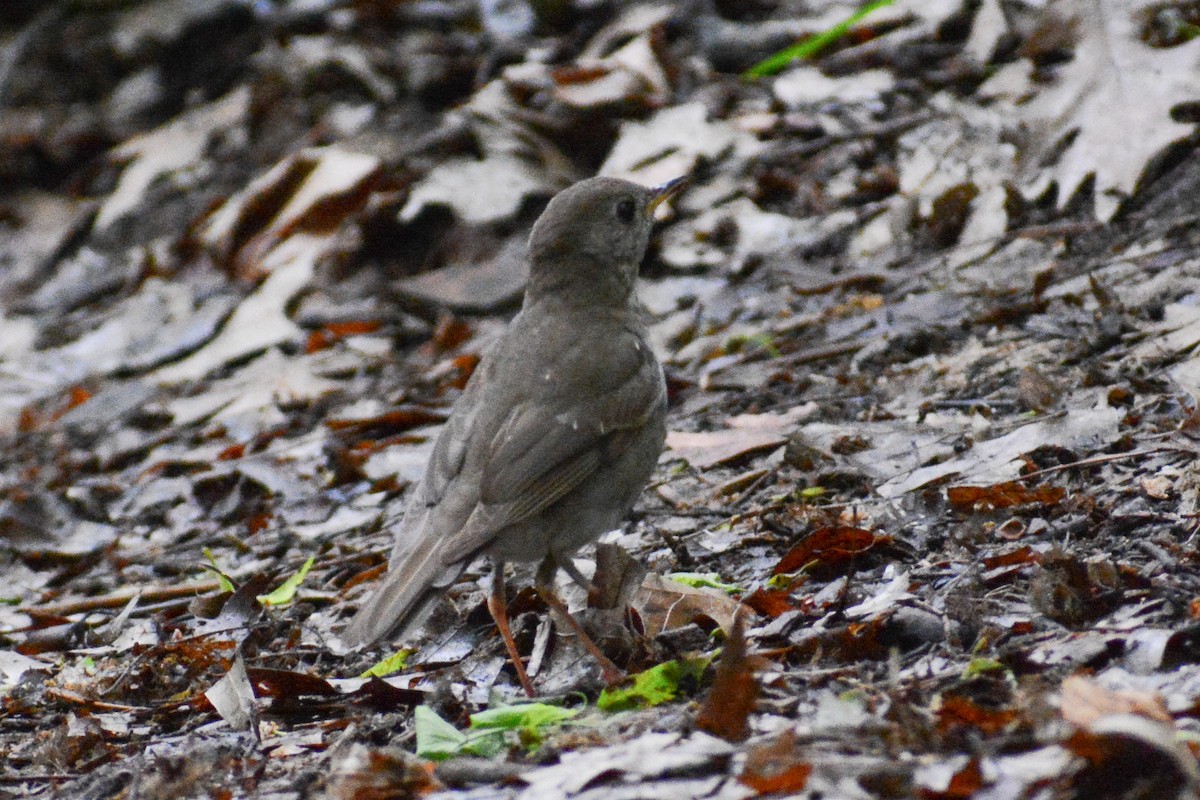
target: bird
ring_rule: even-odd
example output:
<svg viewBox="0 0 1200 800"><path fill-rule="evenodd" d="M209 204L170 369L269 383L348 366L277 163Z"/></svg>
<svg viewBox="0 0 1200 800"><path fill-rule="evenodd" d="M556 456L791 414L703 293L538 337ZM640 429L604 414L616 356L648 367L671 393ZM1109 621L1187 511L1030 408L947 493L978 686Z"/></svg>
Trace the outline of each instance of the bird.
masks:
<svg viewBox="0 0 1200 800"><path fill-rule="evenodd" d="M343 629L340 639L355 650L389 636L403 637L474 558L487 556L493 564L488 606L525 694L537 696L511 635L505 602L505 565L510 562L539 562L534 587L547 605L578 633L580 642L599 663L605 682L619 682L625 675L594 644L552 589L559 567L583 587L589 585L572 560L574 552L619 526L648 482L666 441L667 393L663 370L649 343L634 285L650 240L656 208L682 190L682 178L651 188L611 176L582 180L556 194L534 224L528 242L529 275L520 312L481 359L435 441L429 461L398 526L386 576Z"/></svg>

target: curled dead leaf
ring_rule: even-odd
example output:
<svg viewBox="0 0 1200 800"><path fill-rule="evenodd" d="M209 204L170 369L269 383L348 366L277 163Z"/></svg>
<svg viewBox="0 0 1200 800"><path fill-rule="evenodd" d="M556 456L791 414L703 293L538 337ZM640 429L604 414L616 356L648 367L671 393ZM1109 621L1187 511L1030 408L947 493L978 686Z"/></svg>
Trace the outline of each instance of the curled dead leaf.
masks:
<svg viewBox="0 0 1200 800"><path fill-rule="evenodd" d="M696 622L706 621L719 627L728 634L732 631L739 603L727 594L713 589L692 587L651 572L647 575L633 599L632 604L641 617L647 635L652 637L664 632Z"/></svg>

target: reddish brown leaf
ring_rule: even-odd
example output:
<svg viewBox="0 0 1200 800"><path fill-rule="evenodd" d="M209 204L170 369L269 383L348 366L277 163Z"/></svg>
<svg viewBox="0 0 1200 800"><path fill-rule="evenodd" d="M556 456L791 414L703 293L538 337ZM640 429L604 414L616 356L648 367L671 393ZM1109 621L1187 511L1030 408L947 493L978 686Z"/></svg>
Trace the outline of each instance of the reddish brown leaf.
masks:
<svg viewBox="0 0 1200 800"><path fill-rule="evenodd" d="M725 643L713 684L696 719L696 723L699 728L728 741L743 741L750 733L749 718L758 695L758 685L751 659L747 655L743 615L739 613L735 617L733 628Z"/></svg>
<svg viewBox="0 0 1200 800"><path fill-rule="evenodd" d="M19 431L26 433L36 431L40 424L40 416L34 408L27 406L21 409L18 420L17 427Z"/></svg>
<svg viewBox="0 0 1200 800"><path fill-rule="evenodd" d="M80 386L74 386L70 388L70 393L67 405L67 409L74 408L88 401L92 397L92 393L86 389Z"/></svg>
<svg viewBox="0 0 1200 800"><path fill-rule="evenodd" d="M258 514L253 515L246 520L247 534L253 535L266 528L273 516L270 512L263 512Z"/></svg>
<svg viewBox="0 0 1200 800"><path fill-rule="evenodd" d="M458 356L454 359L452 363L457 373L449 382L450 387L462 390L473 374L481 358L479 354L471 353Z"/></svg>
<svg viewBox="0 0 1200 800"><path fill-rule="evenodd" d="M962 769L955 773L945 791L934 795L940 798L969 798L981 789L983 785L982 773L978 759L972 757Z"/></svg>
<svg viewBox="0 0 1200 800"><path fill-rule="evenodd" d="M944 731L957 726L965 725L987 734L993 734L1006 730L1018 720L1018 713L1010 709L995 709L981 706L968 697L952 694L943 694L937 711L939 728Z"/></svg>
<svg viewBox="0 0 1200 800"><path fill-rule="evenodd" d="M772 575L795 572L816 561L824 566L837 566L865 554L874 548L890 544L892 540L891 536L878 535L863 529L840 526L820 529L808 535L785 555L775 567Z"/></svg>
<svg viewBox="0 0 1200 800"><path fill-rule="evenodd" d="M231 445L224 450L217 456L217 460L222 461L234 460L242 458L245 453L245 443L239 443Z"/></svg>
<svg viewBox="0 0 1200 800"><path fill-rule="evenodd" d="M256 697L293 698L300 696L330 696L339 694L325 679L294 671L262 668L247 668L247 675L253 688Z"/></svg>
<svg viewBox="0 0 1200 800"><path fill-rule="evenodd" d="M327 348L337 342L350 336L361 335L373 332L379 329L382 324L378 321L347 321L330 323L311 333L306 344L306 353L312 353Z"/></svg>
<svg viewBox="0 0 1200 800"><path fill-rule="evenodd" d="M348 580L343 587L343 591L361 583L372 581L381 577L387 571L387 563L384 562L361 572L355 575Z"/></svg>
<svg viewBox="0 0 1200 800"><path fill-rule="evenodd" d="M737 780L762 794L780 794L801 792L805 787L813 768L811 763L804 759L804 753L794 731L788 730L775 739L749 748L743 770Z"/></svg>
<svg viewBox="0 0 1200 800"><path fill-rule="evenodd" d="M955 509L966 512L1004 508L1022 505L1055 505L1061 501L1065 495L1065 489L1048 485L1032 487L1014 481L987 486L961 486L947 488L947 498Z"/></svg>
<svg viewBox="0 0 1200 800"><path fill-rule="evenodd" d="M468 323L460 319L448 315L440 317L430 343L438 350L443 352L456 349L472 337L473 331Z"/></svg>
<svg viewBox="0 0 1200 800"><path fill-rule="evenodd" d="M557 85L570 85L588 82L607 75L610 71L609 67L601 65L568 65L551 70L551 77Z"/></svg>
<svg viewBox="0 0 1200 800"><path fill-rule="evenodd" d="M1002 554L982 559L985 568L990 570L1000 567L1038 563L1038 556L1031 547L1025 546Z"/></svg>
<svg viewBox="0 0 1200 800"><path fill-rule="evenodd" d="M414 428L440 423L446 419L446 413L415 405L405 405L377 416L352 419L327 419L326 424L331 430L349 432L365 437L380 438L405 432Z"/></svg>
<svg viewBox="0 0 1200 800"><path fill-rule="evenodd" d="M791 599L789 593L780 589L760 588L743 598L743 603L758 613L764 616L775 618L788 611L793 610L797 607Z"/></svg>

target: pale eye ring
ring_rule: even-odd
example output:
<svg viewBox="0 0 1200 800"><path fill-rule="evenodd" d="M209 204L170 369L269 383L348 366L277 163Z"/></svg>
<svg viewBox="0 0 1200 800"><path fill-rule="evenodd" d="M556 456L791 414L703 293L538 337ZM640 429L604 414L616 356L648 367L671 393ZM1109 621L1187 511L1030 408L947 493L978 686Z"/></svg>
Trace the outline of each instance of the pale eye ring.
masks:
<svg viewBox="0 0 1200 800"><path fill-rule="evenodd" d="M628 198L623 198L616 204L616 216L623 222L628 223L632 223L636 214L636 205L632 199Z"/></svg>

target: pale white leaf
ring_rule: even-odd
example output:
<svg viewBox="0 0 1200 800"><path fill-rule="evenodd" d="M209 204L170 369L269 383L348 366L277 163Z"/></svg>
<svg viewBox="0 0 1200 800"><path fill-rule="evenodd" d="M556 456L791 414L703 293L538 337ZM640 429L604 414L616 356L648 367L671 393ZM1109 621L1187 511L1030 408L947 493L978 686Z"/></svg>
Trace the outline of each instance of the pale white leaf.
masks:
<svg viewBox="0 0 1200 800"><path fill-rule="evenodd" d="M1058 182L1058 201L1061 209L1089 175L1095 175L1095 214L1099 220L1110 220L1123 200L1132 195L1147 164L1167 146L1191 134L1196 126L1173 121L1170 110L1181 104L1200 101L1200 37L1171 48L1152 48L1142 40L1142 26L1156 0L1060 0L1051 9L1072 21L1078 37L1073 60L1061 69L1053 85L1043 88L1029 103L1016 107L1029 132L1029 147L1023 155L1033 192L1042 191L1050 180ZM1040 168L1043 158L1073 132L1077 135L1051 166Z"/></svg>

